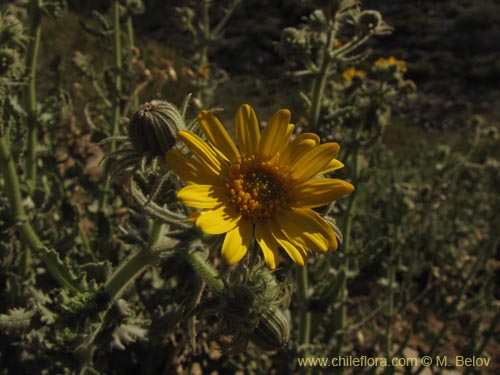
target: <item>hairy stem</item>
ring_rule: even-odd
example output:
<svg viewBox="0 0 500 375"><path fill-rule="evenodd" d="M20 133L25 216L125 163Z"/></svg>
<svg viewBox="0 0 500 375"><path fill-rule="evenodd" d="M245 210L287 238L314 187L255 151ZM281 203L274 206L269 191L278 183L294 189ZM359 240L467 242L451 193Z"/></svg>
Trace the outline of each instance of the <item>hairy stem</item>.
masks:
<svg viewBox="0 0 500 375"><path fill-rule="evenodd" d="M22 240L26 247L37 252L46 265L50 273L61 285L75 292L79 292L81 290L60 271L58 264L45 252L41 251L44 247L42 242L33 228L26 215L24 208L16 167L12 158L7 141L5 137L0 137L0 167L5 179L5 191L11 207L12 217L19 223L18 228ZM22 273L26 273L26 270L22 270ZM25 263L26 267L29 264Z"/></svg>
<svg viewBox="0 0 500 375"><path fill-rule="evenodd" d="M349 260L348 253L350 248L352 224L355 215L356 199L357 195L356 190L349 196L348 205L346 211L342 231L344 237L342 246L344 255L339 268L347 275L349 270ZM344 278L341 288L339 305L334 314L334 319L337 333L337 340L334 355L338 356L342 354L343 350L345 335L345 324L348 295L346 279ZM352 163L351 163L353 170L352 176L353 184L356 185L359 171L359 146L356 145L352 151ZM342 373L343 369L340 369L339 373Z"/></svg>
<svg viewBox="0 0 500 375"><path fill-rule="evenodd" d="M127 32L128 46L132 54L135 47L135 36L133 24L133 19L131 14L130 13L127 15L126 22ZM138 90L134 90L132 94L132 98L130 100L133 110L136 110L139 106Z"/></svg>
<svg viewBox="0 0 500 375"><path fill-rule="evenodd" d="M396 267L395 257L394 255L390 257L387 273L388 271L388 283L386 293L387 293L386 314L385 341L385 354L387 359L392 358L392 320L394 312L394 295ZM398 250L393 249L394 254Z"/></svg>
<svg viewBox="0 0 500 375"><path fill-rule="evenodd" d="M122 87L122 62L121 39L120 15L119 4L119 0L113 0L113 53L114 59L115 81L115 85L116 97L113 98L112 137L117 136L119 124L121 114L120 110ZM111 152L116 151L116 143L114 140L111 144Z"/></svg>
<svg viewBox="0 0 500 375"><path fill-rule="evenodd" d="M36 176L37 172L36 163L36 155L37 135L38 131L37 126L36 99L36 68L39 49L41 36L41 14L40 9L42 5L42 0L31 0L30 7L29 42L26 57L26 70L27 82L24 94L24 108L27 114L28 139L27 140L26 169L28 187L32 190L36 183Z"/></svg>
<svg viewBox="0 0 500 375"><path fill-rule="evenodd" d="M121 29L120 24L120 13L119 2L118 0L114 0L112 7L113 29L113 57L115 77L115 94L112 100L112 105L111 136L116 137L118 133L121 114L122 77ZM110 183L108 174L109 168L109 162L104 163L104 171L103 175L105 180L98 204L99 210L103 209ZM113 139L110 145L110 153L114 152L116 149L116 140Z"/></svg>
<svg viewBox="0 0 500 375"><path fill-rule="evenodd" d="M140 251L135 254L117 268L105 285L105 289L111 298L115 299L119 297L130 283L138 276L149 267L159 262L160 260L160 256L163 250L147 249L149 250Z"/></svg>
<svg viewBox="0 0 500 375"><path fill-rule="evenodd" d="M150 220L149 239L149 247L153 247L158 240L159 240L162 230L163 224L156 220L152 219Z"/></svg>
<svg viewBox="0 0 500 375"><path fill-rule="evenodd" d="M311 312L309 311L308 304L309 297L308 292L308 279L307 264L302 267L298 268L297 287L297 294L299 305L299 346L303 348L303 353L307 356L308 351L308 347L310 343L311 327Z"/></svg>
<svg viewBox="0 0 500 375"><path fill-rule="evenodd" d="M218 276L216 270L212 267L203 259L195 252L191 252L184 248L177 251L177 252L192 268L213 290L219 291L223 290L224 286L223 282Z"/></svg>
<svg viewBox="0 0 500 375"><path fill-rule="evenodd" d="M331 51L336 32L336 28L334 23L331 27L327 35L327 41L321 55L321 60L319 64L317 64L320 68L319 72L317 72L313 83L309 124L310 128L313 132L317 129L320 115L321 105L323 95L325 87L329 74L331 62L331 56L330 51Z"/></svg>

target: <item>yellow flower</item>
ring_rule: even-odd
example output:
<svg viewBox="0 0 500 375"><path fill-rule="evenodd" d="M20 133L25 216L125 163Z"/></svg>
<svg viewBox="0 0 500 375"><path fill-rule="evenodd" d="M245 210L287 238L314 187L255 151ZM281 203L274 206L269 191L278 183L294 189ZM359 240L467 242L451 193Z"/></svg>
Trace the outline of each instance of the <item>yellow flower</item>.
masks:
<svg viewBox="0 0 500 375"><path fill-rule="evenodd" d="M343 180L328 178L313 178L343 167L342 163L335 159L340 146L333 142L319 145L319 137L312 133L305 133L290 141L294 125L290 124L290 112L284 109L276 112L261 135L254 110L248 105L241 105L236 114L236 135L239 146L238 149L219 120L211 112L203 111L198 115L198 121L209 142L206 142L191 131L180 131L178 136L197 158L190 157L178 150L171 150L166 154L167 162L174 172L189 184L178 192L178 197L186 206L204 209L192 217L199 229L210 234L226 234L222 247L222 259L229 264L235 264L243 258L255 238L260 247L267 265L274 270L279 262L279 247L283 248L293 261L302 266L307 259L307 249L323 253L337 248L337 242L333 230L313 208L325 205L353 191L354 187Z"/></svg>
<svg viewBox="0 0 500 375"><path fill-rule="evenodd" d="M375 67L376 66L383 66L396 65L400 72L402 73L406 73L407 71L406 62L403 60L398 60L392 56L387 59L383 58L380 58L374 62Z"/></svg>
<svg viewBox="0 0 500 375"><path fill-rule="evenodd" d="M356 69L355 67L351 67L343 72L342 75L342 76L346 81L351 82L354 77L357 76L360 78L362 78L366 76L366 72L365 71Z"/></svg>

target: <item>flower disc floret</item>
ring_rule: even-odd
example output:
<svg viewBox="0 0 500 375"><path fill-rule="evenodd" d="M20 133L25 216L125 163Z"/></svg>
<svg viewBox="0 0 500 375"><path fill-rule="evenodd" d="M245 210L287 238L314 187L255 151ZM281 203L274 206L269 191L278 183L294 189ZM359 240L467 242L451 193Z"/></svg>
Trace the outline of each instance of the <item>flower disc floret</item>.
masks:
<svg viewBox="0 0 500 375"><path fill-rule="evenodd" d="M256 221L272 218L281 208L286 207L287 202L285 192L286 178L285 176L286 168L281 168L269 161L265 162L258 162L253 155L249 157L240 158L237 163L229 167L228 177L225 185L231 196L231 201L237 208L243 217Z"/></svg>

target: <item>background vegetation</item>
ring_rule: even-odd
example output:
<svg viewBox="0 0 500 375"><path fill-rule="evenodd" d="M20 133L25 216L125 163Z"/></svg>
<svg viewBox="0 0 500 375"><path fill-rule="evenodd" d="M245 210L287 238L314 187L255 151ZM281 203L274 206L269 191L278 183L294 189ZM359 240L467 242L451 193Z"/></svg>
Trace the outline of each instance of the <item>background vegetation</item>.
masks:
<svg viewBox="0 0 500 375"><path fill-rule="evenodd" d="M397 373L431 373L497 374L500 368L499 336L500 220L500 149L498 104L500 5L497 1L473 0L399 2L391 0L364 1L361 8L379 10L385 22L394 28L392 34L376 35L350 55L334 60L314 121L312 89L319 75L303 64L307 55L314 63L322 61L320 36L329 30L311 15L342 3L337 1L261 0L221 1L47 1L0 3L1 192L0 211L0 374L188 374ZM109 285L118 268L140 250L176 234L157 231L150 213L132 197L125 184L107 179L111 163L100 163L103 156L124 146L119 142L98 143L107 137L127 135L128 120L141 103L160 98L181 106L188 93L193 93L185 116L189 123L201 108L224 109L217 113L231 132L237 106L249 102L263 121L280 108L289 108L299 130L319 132L323 141L336 140L343 147L339 159L347 166L335 176L354 182L357 192L328 209L344 236L340 250L309 262L309 287L302 296L297 291L298 268L286 262L272 277L295 291L285 311L291 322L290 342L278 350L265 350L253 343L239 353L231 353L231 334L223 331L219 315L191 315L193 308L211 300L214 291L203 289L191 263L176 252L160 259L146 259L143 265L156 262L130 284ZM488 367L345 368L298 367L297 356L332 357L340 355L361 357L481 356L493 358ZM308 313L312 322L307 339L301 334L299 312ZM384 70L374 62L392 56L405 63L406 70L391 64ZM212 251L209 262L224 275L229 272L220 264L218 251ZM166 186L158 198L158 206L172 198L172 188ZM353 32L347 27L337 38L346 45ZM353 67L366 74L346 78L343 72ZM157 170L143 179L144 186L159 178ZM293 39L284 38L285 28L298 30Z"/></svg>

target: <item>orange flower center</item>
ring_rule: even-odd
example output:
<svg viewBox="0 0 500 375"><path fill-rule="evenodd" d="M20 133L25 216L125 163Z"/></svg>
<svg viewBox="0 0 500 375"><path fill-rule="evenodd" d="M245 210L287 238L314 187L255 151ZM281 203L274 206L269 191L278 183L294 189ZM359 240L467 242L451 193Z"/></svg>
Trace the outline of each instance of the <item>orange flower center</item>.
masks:
<svg viewBox="0 0 500 375"><path fill-rule="evenodd" d="M287 168L282 166L277 165L270 161L264 162L257 161L254 156L240 158L236 164L229 166L228 176L225 185L229 192L231 197L231 202L236 205L243 216L257 221L271 218L276 212L287 204L285 187L286 181L286 174Z"/></svg>

